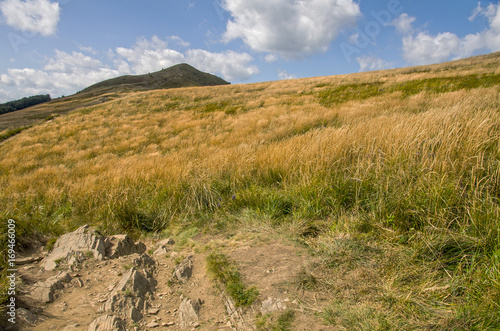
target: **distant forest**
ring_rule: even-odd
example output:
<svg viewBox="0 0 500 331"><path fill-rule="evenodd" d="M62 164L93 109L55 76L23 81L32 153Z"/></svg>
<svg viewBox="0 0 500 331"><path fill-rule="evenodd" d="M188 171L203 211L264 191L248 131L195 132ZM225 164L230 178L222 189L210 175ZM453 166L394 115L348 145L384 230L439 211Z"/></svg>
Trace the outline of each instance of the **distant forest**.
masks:
<svg viewBox="0 0 500 331"><path fill-rule="evenodd" d="M8 102L0 105L0 114L3 114L23 109L32 106L52 100L49 94L46 95L39 95L28 97L23 98L18 100Z"/></svg>

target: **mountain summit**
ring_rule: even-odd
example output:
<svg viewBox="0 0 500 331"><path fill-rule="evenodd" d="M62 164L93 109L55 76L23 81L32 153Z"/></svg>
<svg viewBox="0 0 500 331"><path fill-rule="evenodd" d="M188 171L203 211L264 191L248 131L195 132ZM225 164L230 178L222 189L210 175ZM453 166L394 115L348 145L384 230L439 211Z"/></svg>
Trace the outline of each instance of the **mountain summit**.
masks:
<svg viewBox="0 0 500 331"><path fill-rule="evenodd" d="M80 93L88 93L97 94L113 92L118 92L130 90L137 90L142 91L158 89L163 89L184 87L207 86L226 85L230 83L214 75L200 71L186 63L182 63L157 72L141 75L127 75L103 81L86 88Z"/></svg>

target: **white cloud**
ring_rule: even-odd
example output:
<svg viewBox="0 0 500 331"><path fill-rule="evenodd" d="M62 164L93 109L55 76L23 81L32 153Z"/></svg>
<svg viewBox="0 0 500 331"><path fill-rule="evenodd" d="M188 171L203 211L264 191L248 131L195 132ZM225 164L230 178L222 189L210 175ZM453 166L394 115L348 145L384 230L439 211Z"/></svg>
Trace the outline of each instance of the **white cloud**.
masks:
<svg viewBox="0 0 500 331"><path fill-rule="evenodd" d="M492 4L491 4L484 8L482 7L481 2L478 2L478 5L473 12L469 19L471 21L475 20L478 16L483 16L489 19L490 19L494 17L496 13L496 9L494 5Z"/></svg>
<svg viewBox="0 0 500 331"><path fill-rule="evenodd" d="M49 60L47 64L41 69L24 68L22 69L8 69L6 74L0 75L0 86L2 85L16 89L16 97L21 97L34 94L49 93L56 96L71 94L83 88L100 81L114 77L118 75L118 71L109 68L100 61L78 52L68 53L56 50L55 56Z"/></svg>
<svg viewBox="0 0 500 331"><path fill-rule="evenodd" d="M167 38L168 40L176 43L183 47L189 47L190 45L190 43L184 40L178 36L177 36L174 35Z"/></svg>
<svg viewBox="0 0 500 331"><path fill-rule="evenodd" d="M184 55L177 51L167 48L167 43L154 35L150 41L144 38L139 39L136 44L131 48L118 47L116 51L118 58L117 66L122 68L123 71L125 67L123 61L129 64L131 72L126 73L141 74L157 71L185 61Z"/></svg>
<svg viewBox="0 0 500 331"><path fill-rule="evenodd" d="M459 50L460 40L455 34L446 32L433 36L423 32L419 32L416 36L407 36L403 38L403 55L408 62L416 64L426 64L442 62L448 60L452 54L456 54Z"/></svg>
<svg viewBox="0 0 500 331"><path fill-rule="evenodd" d="M278 77L283 80L292 79L298 78L295 75L291 74L290 74L285 70L279 70L278 73Z"/></svg>
<svg viewBox="0 0 500 331"><path fill-rule="evenodd" d="M362 56L356 58L360 66L360 72L385 69L392 68L393 64L375 56Z"/></svg>
<svg viewBox="0 0 500 331"><path fill-rule="evenodd" d="M224 38L225 42L240 38L254 51L261 52L276 53L287 59L295 59L312 54L326 51L331 43L338 35L343 28L355 26L357 18L361 15L359 5L351 0L256 0L252 1L238 0L223 0L224 9L231 13L232 18L228 21Z"/></svg>
<svg viewBox="0 0 500 331"><path fill-rule="evenodd" d="M51 2L48 0L28 0L24 1L20 0L6 0L1 2L0 3L0 9L7 24L18 30L26 32L35 33L45 36L55 34L60 17L60 8L58 2Z"/></svg>
<svg viewBox="0 0 500 331"><path fill-rule="evenodd" d="M416 64L427 64L441 62L453 59L457 59L473 55L476 52L484 50L491 51L500 51L500 4L490 4L483 9L480 2L468 20L473 20L480 16L483 16L488 19L489 25L486 29L475 34L470 34L460 38L456 34L449 32L440 33L436 35L432 35L427 32L415 30L412 25L416 18L403 14L392 23L403 35L403 56L409 63Z"/></svg>
<svg viewBox="0 0 500 331"><path fill-rule="evenodd" d="M239 53L232 51L226 51L222 53L214 53L199 49L194 49L192 50L188 50L186 54L187 62L200 70L221 75L224 79L229 81L238 80L243 81L260 72L257 66L249 64L253 61L253 57L247 53Z"/></svg>
<svg viewBox="0 0 500 331"><path fill-rule="evenodd" d="M69 74L77 71L84 74L89 73L102 66L102 62L89 56L83 54L79 52L74 52L70 54L62 51L56 50L55 53L55 57L51 58L47 64L42 68L48 72L56 72Z"/></svg>
<svg viewBox="0 0 500 331"><path fill-rule="evenodd" d="M71 94L88 86L104 80L126 74L143 74L160 70L182 62L187 62L197 68L220 76L228 81L245 80L255 74L259 73L259 69L253 63L253 57L247 53L240 53L232 51L217 53L199 49L192 49L182 53L168 48L166 42L155 36L150 39L139 39L136 44L129 48L120 47L108 52L108 57L112 65L105 64L93 54L89 55L79 52L69 53L55 49L55 54L39 69L28 68L18 69L7 69L6 73L0 75L0 99L9 95L9 99L23 97L29 95L49 93L54 96ZM87 49L81 45L79 49Z"/></svg>
<svg viewBox="0 0 500 331"><path fill-rule="evenodd" d="M267 54L264 58L264 60L268 63L272 63L277 61L278 60L278 56L275 54L269 53L271 54Z"/></svg>
<svg viewBox="0 0 500 331"><path fill-rule="evenodd" d="M417 19L414 17L412 17L405 13L402 13L398 18L394 19L391 25L395 26L398 32L405 34L408 34L413 32L414 30L412 26L413 22Z"/></svg>

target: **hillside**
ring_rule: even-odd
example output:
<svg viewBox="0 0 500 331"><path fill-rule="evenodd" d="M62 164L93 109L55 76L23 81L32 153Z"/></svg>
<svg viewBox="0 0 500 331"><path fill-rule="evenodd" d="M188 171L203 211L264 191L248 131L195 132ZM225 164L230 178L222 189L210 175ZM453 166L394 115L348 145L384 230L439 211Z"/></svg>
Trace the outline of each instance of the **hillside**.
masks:
<svg viewBox="0 0 500 331"><path fill-rule="evenodd" d="M165 89L185 87L226 85L230 83L216 76L202 72L187 64L182 63L160 71L143 75L131 75L123 76L107 80L93 85L81 91L80 93L89 94L94 94L113 93L127 91L144 91L158 89Z"/></svg>
<svg viewBox="0 0 500 331"><path fill-rule="evenodd" d="M231 84L216 76L206 73L200 71L187 64L180 64L157 72L144 75L132 76L124 76L104 81L93 85L76 94L69 96L56 99L41 105L31 107L14 112L5 114L0 114L0 141L32 125L52 118L55 116L66 114L77 109L85 107L90 107L111 100L118 98L128 93L136 91L143 91L159 89L167 89L185 87L198 87L207 86L226 85Z"/></svg>
<svg viewBox="0 0 500 331"><path fill-rule="evenodd" d="M145 330L148 323L169 324L184 299L202 299L199 330L218 328L245 330L226 315L215 317L209 311L225 312L224 299L233 293L247 319L246 329L273 330L500 330L500 52L442 64L347 75L247 84L121 93L25 130L0 144L0 211L2 219L15 219L18 249L39 245L51 247L58 237L87 223L95 227L98 235L125 233L147 244L147 253L153 256L159 241L171 237L177 246L154 258L158 269L149 275L158 283L158 290L147 297L158 315L141 310L145 318L134 324L128 311L116 313L129 329ZM107 318L99 306L108 300L114 284L141 262L134 257L96 262L88 252L81 252L85 258L71 276L91 282L82 289L66 287L54 302L38 306L19 295L26 308L60 330L88 319ZM194 260L193 279L179 285L165 277L190 254ZM39 271L45 260L29 264L22 285L26 292L50 275ZM83 320L71 300L76 295L87 298L91 294ZM286 303L286 310L261 310L268 297ZM139 294L124 287L120 295L127 303L140 301ZM24 256L43 255L26 249ZM60 260L61 268L67 268L66 259ZM5 235L0 245L7 248ZM1 233L8 233L5 222Z"/></svg>

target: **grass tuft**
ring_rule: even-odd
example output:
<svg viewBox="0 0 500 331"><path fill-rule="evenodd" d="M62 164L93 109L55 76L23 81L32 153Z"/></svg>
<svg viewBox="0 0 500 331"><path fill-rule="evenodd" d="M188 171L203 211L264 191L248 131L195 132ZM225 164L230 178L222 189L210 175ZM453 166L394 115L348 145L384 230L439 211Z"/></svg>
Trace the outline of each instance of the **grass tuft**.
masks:
<svg viewBox="0 0 500 331"><path fill-rule="evenodd" d="M233 266L226 256L220 253L213 252L208 255L206 260L208 272L213 276L215 280L223 285L227 294L233 299L237 307L246 306L250 305L257 299L259 292L256 287L247 288L243 282L239 273L234 265Z"/></svg>

